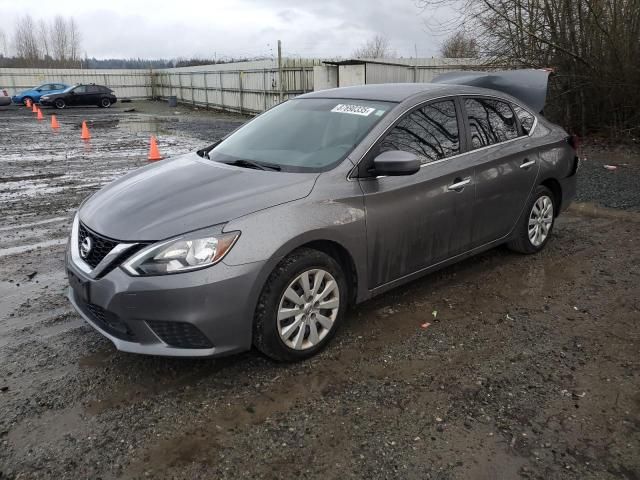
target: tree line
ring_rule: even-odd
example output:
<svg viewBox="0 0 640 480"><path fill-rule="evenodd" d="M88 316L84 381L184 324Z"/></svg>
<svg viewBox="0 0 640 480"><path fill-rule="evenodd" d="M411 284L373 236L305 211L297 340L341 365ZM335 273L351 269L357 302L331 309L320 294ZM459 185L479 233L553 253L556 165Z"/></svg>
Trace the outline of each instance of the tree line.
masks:
<svg viewBox="0 0 640 480"><path fill-rule="evenodd" d="M10 37L4 32L0 30L0 55L1 59L12 58L11 65L6 66L25 67L48 66L57 67L79 67L82 58L81 49L81 36L78 25L73 17L56 16L48 22L44 19L36 20L29 15L24 15L15 22L13 33ZM9 57L10 47L13 47L14 56Z"/></svg>
<svg viewBox="0 0 640 480"><path fill-rule="evenodd" d="M77 21L72 17L57 16L48 22L43 19L36 20L28 14L19 18L15 24L11 33L0 30L0 68L74 68L97 69L129 69L181 67L258 60L264 59L264 57L244 58L204 58L200 57L163 59L117 58L99 59L83 55L82 38Z"/></svg>

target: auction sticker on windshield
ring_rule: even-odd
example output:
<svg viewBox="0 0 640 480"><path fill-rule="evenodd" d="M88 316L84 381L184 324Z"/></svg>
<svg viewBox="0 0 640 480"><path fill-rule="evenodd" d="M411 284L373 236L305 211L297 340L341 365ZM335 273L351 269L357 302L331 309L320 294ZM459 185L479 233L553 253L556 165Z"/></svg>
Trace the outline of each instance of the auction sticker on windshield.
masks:
<svg viewBox="0 0 640 480"><path fill-rule="evenodd" d="M330 112L352 114L364 116L368 116L377 109L374 108L357 105L343 104L337 104Z"/></svg>

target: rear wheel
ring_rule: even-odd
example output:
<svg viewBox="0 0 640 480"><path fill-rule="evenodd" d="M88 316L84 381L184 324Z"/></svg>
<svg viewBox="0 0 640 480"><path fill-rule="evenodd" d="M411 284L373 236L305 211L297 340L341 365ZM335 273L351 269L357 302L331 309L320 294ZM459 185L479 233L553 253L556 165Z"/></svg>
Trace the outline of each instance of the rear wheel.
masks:
<svg viewBox="0 0 640 480"><path fill-rule="evenodd" d="M56 99L54 103L55 107L58 109L62 109L66 108L66 102L62 99Z"/></svg>
<svg viewBox="0 0 640 480"><path fill-rule="evenodd" d="M295 361L309 358L323 349L335 333L344 316L348 301L347 283L342 269L335 259L324 253L310 248L302 248L294 252L281 261L269 277L259 300L254 323L254 345L261 351L273 359L283 361Z"/></svg>
<svg viewBox="0 0 640 480"><path fill-rule="evenodd" d="M111 101L107 98L102 98L99 103L99 105L103 108L107 108L111 106Z"/></svg>
<svg viewBox="0 0 640 480"><path fill-rule="evenodd" d="M553 194L547 187L540 185L536 189L526 207L525 214L516 228L514 239L507 245L513 250L518 252L527 254L536 253L543 249L549 239L554 225L555 199Z"/></svg>

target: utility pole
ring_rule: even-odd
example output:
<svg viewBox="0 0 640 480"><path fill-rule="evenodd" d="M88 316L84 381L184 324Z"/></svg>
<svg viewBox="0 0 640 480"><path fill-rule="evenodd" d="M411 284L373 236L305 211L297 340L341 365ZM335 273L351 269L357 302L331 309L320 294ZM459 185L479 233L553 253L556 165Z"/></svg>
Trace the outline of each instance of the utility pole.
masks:
<svg viewBox="0 0 640 480"><path fill-rule="evenodd" d="M279 101L282 102L283 100L283 80L282 59L281 42L279 39L277 43L278 57L278 67L279 77L278 81L279 85Z"/></svg>

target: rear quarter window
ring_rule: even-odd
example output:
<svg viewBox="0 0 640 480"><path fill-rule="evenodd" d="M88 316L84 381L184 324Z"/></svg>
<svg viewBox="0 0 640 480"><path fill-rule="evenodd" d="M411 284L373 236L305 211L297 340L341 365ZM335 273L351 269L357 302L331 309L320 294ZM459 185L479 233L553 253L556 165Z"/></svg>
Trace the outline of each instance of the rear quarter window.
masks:
<svg viewBox="0 0 640 480"><path fill-rule="evenodd" d="M518 137L518 132L516 126L515 117L509 104L505 102L497 100L481 98L465 99L465 106L470 132L472 149L476 149L510 140Z"/></svg>
<svg viewBox="0 0 640 480"><path fill-rule="evenodd" d="M535 123L535 116L525 109L520 106L516 104L512 104L513 111L514 111L518 119L522 129L523 135L529 135Z"/></svg>

